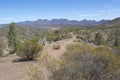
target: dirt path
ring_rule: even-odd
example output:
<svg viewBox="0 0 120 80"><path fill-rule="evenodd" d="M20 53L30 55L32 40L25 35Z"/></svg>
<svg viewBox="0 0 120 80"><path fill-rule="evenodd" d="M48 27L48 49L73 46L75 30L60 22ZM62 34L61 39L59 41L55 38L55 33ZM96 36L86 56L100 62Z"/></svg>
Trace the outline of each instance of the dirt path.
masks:
<svg viewBox="0 0 120 80"><path fill-rule="evenodd" d="M32 63L33 62L13 62L14 59L16 59L20 58L15 55L11 55L11 56L0 58L0 80L29 80L27 76L27 70Z"/></svg>
<svg viewBox="0 0 120 80"><path fill-rule="evenodd" d="M45 48L45 50L44 51L53 56L57 59L59 59L60 58L63 53L64 55L64 53L66 49L66 45L72 43L73 41L72 37L71 39L62 40L57 42L50 45L50 47ZM60 49L58 50L53 50L52 47L55 43L56 44L60 45Z"/></svg>

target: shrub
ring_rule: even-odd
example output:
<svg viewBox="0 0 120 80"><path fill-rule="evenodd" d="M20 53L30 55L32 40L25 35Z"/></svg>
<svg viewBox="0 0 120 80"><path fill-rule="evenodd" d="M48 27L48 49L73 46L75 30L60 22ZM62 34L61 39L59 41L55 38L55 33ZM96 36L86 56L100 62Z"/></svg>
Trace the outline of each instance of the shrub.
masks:
<svg viewBox="0 0 120 80"><path fill-rule="evenodd" d="M38 53L38 52L42 50L42 46L38 44L40 43L36 42L33 38L33 40L27 40L20 44L19 49L18 47L17 55L21 57L29 60L33 60L34 58L39 56Z"/></svg>
<svg viewBox="0 0 120 80"><path fill-rule="evenodd" d="M54 45L53 46L53 50L56 50L60 49L60 45L56 44Z"/></svg>
<svg viewBox="0 0 120 80"><path fill-rule="evenodd" d="M55 40L55 36L52 34L50 34L46 36L46 40L50 42L50 43L54 41Z"/></svg>
<svg viewBox="0 0 120 80"><path fill-rule="evenodd" d="M4 50L0 49L0 56L3 56L3 51Z"/></svg>

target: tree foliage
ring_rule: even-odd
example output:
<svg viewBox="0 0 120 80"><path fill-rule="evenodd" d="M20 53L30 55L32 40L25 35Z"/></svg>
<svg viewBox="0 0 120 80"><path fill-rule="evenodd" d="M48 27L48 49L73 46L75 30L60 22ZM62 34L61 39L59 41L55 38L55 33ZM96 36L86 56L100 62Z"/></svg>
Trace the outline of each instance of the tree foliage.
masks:
<svg viewBox="0 0 120 80"><path fill-rule="evenodd" d="M95 44L98 45L104 44L104 40L103 36L99 33L97 33L95 37Z"/></svg>
<svg viewBox="0 0 120 80"><path fill-rule="evenodd" d="M20 43L19 39L17 27L15 23L10 23L9 28L8 34L8 38L9 42L8 40L8 45L12 50L13 54L14 53L16 52L19 45L19 41Z"/></svg>

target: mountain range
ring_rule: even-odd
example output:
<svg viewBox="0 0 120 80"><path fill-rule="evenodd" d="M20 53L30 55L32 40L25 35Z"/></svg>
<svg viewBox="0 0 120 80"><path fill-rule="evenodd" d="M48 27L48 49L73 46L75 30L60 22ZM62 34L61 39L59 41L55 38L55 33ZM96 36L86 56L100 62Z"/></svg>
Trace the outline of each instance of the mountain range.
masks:
<svg viewBox="0 0 120 80"><path fill-rule="evenodd" d="M99 21L91 20L85 20L87 19L79 21L75 20L61 19L54 19L50 20L44 19L46 20L38 19L40 20L32 21L19 22L17 23L19 26L23 26L36 27L72 27L76 26L77 27L90 26L94 26L98 25L103 24L110 21L111 20L103 20Z"/></svg>
<svg viewBox="0 0 120 80"><path fill-rule="evenodd" d="M94 26L105 26L109 27L110 25L110 27L114 26L119 27L120 25L120 17L116 18L112 20L102 20L98 21L92 20L85 20L87 19L79 21L75 20L61 19L54 19L50 20L46 19L42 20L44 19L39 19L35 21L29 21L17 22L16 24L21 27L38 27L36 28L45 27L85 27L89 26L87 27ZM2 26L6 26L9 24L2 24L4 25L0 25Z"/></svg>

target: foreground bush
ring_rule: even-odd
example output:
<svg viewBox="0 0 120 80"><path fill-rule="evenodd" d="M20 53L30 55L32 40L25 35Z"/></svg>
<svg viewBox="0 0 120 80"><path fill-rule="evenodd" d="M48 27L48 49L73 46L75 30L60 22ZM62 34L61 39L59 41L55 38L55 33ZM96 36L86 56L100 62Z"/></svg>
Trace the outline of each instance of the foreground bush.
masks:
<svg viewBox="0 0 120 80"><path fill-rule="evenodd" d="M39 44L37 41L33 40L28 40L24 41L23 43L21 43L17 52L17 55L28 60L32 60L40 55L38 55L39 51L42 51L42 46L40 45Z"/></svg>

